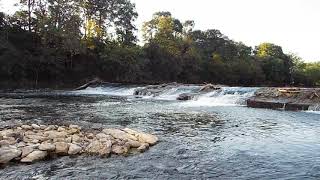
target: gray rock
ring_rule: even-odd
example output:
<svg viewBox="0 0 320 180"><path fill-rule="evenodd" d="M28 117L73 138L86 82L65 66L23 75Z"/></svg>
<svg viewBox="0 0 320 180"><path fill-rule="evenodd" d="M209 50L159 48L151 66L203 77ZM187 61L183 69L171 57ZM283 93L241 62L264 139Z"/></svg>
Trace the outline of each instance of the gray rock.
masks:
<svg viewBox="0 0 320 180"><path fill-rule="evenodd" d="M21 159L21 162L28 163L30 163L44 159L47 155L47 152L45 151L40 151L36 150L38 151L34 151L27 155L25 158Z"/></svg>
<svg viewBox="0 0 320 180"><path fill-rule="evenodd" d="M0 164L4 164L7 163L13 159L14 159L20 156L22 152L19 149L7 146L5 147L1 147L0 150Z"/></svg>

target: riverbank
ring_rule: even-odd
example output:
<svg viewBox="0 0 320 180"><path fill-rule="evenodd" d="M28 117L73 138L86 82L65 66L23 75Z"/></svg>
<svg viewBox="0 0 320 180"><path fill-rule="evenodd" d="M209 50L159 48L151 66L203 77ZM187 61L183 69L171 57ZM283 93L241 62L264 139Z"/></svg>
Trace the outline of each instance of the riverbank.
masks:
<svg viewBox="0 0 320 180"><path fill-rule="evenodd" d="M46 159L51 159L60 156L90 155L94 155L102 157L107 157L112 154L119 155L126 155L130 153L143 152L158 142L158 138L150 134L136 131L128 128L122 129L104 129L100 131L96 130L85 131L78 125L63 126L51 125L42 125L32 124L30 125L23 125L11 128L5 128L0 131L0 165L8 164L9 162L32 163Z"/></svg>

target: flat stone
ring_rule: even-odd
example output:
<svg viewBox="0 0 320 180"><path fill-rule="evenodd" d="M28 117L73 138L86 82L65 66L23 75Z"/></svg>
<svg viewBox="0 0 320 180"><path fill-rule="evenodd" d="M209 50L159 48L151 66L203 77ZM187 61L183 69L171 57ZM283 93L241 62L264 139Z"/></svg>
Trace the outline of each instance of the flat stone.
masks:
<svg viewBox="0 0 320 180"><path fill-rule="evenodd" d="M32 130L33 129L32 126L26 125L22 125L21 128L25 130Z"/></svg>
<svg viewBox="0 0 320 180"><path fill-rule="evenodd" d="M136 131L128 128L124 128L126 129L122 129L126 132L137 137L138 141L143 143L147 143L151 145L153 145L157 143L158 142L158 138L156 136L149 134L141 132Z"/></svg>
<svg viewBox="0 0 320 180"><path fill-rule="evenodd" d="M74 155L80 153L82 149L81 147L75 144L70 144L68 152L69 155Z"/></svg>
<svg viewBox="0 0 320 180"><path fill-rule="evenodd" d="M58 127L57 131L62 132L66 131L67 130L63 127Z"/></svg>
<svg viewBox="0 0 320 180"><path fill-rule="evenodd" d="M33 124L31 125L33 129L38 130L40 129L40 126L36 124Z"/></svg>
<svg viewBox="0 0 320 180"><path fill-rule="evenodd" d="M100 140L101 139L112 139L112 137L111 136L104 133L98 133L97 135L96 133L96 138Z"/></svg>
<svg viewBox="0 0 320 180"><path fill-rule="evenodd" d="M55 151L56 153L60 155L64 155L68 154L69 146L69 144L64 142L57 142L55 143L54 143L56 148Z"/></svg>
<svg viewBox="0 0 320 180"><path fill-rule="evenodd" d="M21 157L23 158L30 154L30 153L34 151L34 148L31 146L27 146L25 147L24 147L20 150L22 150L22 154Z"/></svg>
<svg viewBox="0 0 320 180"><path fill-rule="evenodd" d="M7 163L13 159L14 159L20 156L22 152L19 149L6 146L7 147L1 147L0 150L0 164L4 164Z"/></svg>
<svg viewBox="0 0 320 180"><path fill-rule="evenodd" d="M49 139L60 138L64 138L68 135L67 134L66 132L50 131L46 131L45 133L44 131L44 135L46 135Z"/></svg>
<svg viewBox="0 0 320 180"><path fill-rule="evenodd" d="M42 143L41 145L40 143L39 150L46 151L54 151L55 149L55 145L50 143Z"/></svg>
<svg viewBox="0 0 320 180"><path fill-rule="evenodd" d="M49 125L49 126L45 128L45 131L51 131L56 129L57 128L53 125Z"/></svg>
<svg viewBox="0 0 320 180"><path fill-rule="evenodd" d="M40 151L36 150L38 151L34 151L27 155L25 158L21 159L21 162L26 163L30 163L44 159L47 155L47 152L45 151Z"/></svg>
<svg viewBox="0 0 320 180"><path fill-rule="evenodd" d="M16 143L16 147L21 148L21 147L25 147L26 145L26 143L22 141L20 142L17 144Z"/></svg>
<svg viewBox="0 0 320 180"><path fill-rule="evenodd" d="M69 128L72 129L76 129L81 130L81 127L77 125L69 125Z"/></svg>
<svg viewBox="0 0 320 180"><path fill-rule="evenodd" d="M126 140L130 139L133 140L137 141L138 139L134 136L130 134L125 132L118 129L105 129L104 128L103 133L108 134L112 136L117 139Z"/></svg>
<svg viewBox="0 0 320 180"><path fill-rule="evenodd" d="M44 125L39 125L41 130L44 130L48 127Z"/></svg>

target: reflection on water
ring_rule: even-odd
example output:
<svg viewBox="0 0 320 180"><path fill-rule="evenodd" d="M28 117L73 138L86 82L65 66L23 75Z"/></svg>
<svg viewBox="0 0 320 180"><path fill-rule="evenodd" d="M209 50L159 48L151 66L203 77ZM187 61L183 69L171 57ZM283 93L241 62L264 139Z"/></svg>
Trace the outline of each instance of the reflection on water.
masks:
<svg viewBox="0 0 320 180"><path fill-rule="evenodd" d="M0 170L0 179L100 179L214 179L320 179L320 159L320 115L302 112L289 112L259 109L254 109L238 106L184 106L183 102L154 99L136 99L131 96L124 96L118 97L106 95L76 95L65 92L49 92L51 93L8 95L0 99L0 128L28 122L49 123L73 123L92 128L113 127L130 127L153 133L160 137L161 142L145 153L126 157L115 156L108 158L89 157L85 156L77 157L64 157L45 162L40 162L30 165L10 165L6 168Z"/></svg>

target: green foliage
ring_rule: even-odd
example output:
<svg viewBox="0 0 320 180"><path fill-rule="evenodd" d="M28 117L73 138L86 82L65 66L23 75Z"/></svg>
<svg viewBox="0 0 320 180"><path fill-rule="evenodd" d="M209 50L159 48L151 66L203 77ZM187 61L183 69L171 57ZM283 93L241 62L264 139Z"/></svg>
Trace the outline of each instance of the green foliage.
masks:
<svg viewBox="0 0 320 180"><path fill-rule="evenodd" d="M0 13L0 82L27 82L36 86L41 83L60 84L68 84L79 83L97 76L107 81L133 83L155 83L176 81L187 83L199 83L208 82L235 85L289 85L320 86L320 63L305 63L297 56L284 54L280 46L269 43L262 43L253 49L240 42L233 41L216 29L210 29L205 31L194 30L195 22L190 20L183 22L176 18L169 12L158 12L154 14L151 20L144 23L143 27L144 47L136 44L136 28L133 22L138 16L134 5L128 0L112 0L108 1L90 0L22 0L20 4L21 9L11 16Z"/></svg>

